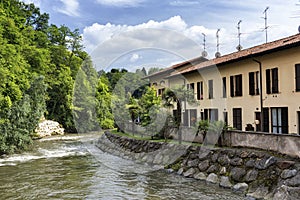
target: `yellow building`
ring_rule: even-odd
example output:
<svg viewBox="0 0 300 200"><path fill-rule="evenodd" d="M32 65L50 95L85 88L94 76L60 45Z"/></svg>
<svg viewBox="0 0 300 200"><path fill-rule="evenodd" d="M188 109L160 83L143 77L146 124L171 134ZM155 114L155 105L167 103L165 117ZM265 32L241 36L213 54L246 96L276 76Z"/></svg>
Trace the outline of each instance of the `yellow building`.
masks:
<svg viewBox="0 0 300 200"><path fill-rule="evenodd" d="M176 85L185 85L189 88L194 90L195 98L199 104L195 106L183 102L182 122L184 126L190 126L194 124L195 119L207 119L211 121L220 120L225 121L228 125L240 130L251 130L251 126L257 131L261 131L273 133L300 133L300 33L292 36L250 48L209 60L201 57L172 66L154 74L148 76L150 83L156 87L159 95L161 95L166 87L172 87Z"/></svg>

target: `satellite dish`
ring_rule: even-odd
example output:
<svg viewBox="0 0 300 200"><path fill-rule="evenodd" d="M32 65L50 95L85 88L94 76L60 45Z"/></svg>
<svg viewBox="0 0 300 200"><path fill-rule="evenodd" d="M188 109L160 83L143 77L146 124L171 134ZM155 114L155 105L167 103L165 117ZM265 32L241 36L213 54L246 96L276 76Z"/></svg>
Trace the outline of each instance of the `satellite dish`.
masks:
<svg viewBox="0 0 300 200"><path fill-rule="evenodd" d="M208 53L205 51L202 52L202 57L204 57L204 58L208 56Z"/></svg>
<svg viewBox="0 0 300 200"><path fill-rule="evenodd" d="M243 47L240 45L239 45L235 48L239 51L241 51Z"/></svg>
<svg viewBox="0 0 300 200"><path fill-rule="evenodd" d="M220 52L216 52L215 55L216 59L217 58L221 57L221 53Z"/></svg>
<svg viewBox="0 0 300 200"><path fill-rule="evenodd" d="M298 28L298 32L300 33L300 25Z"/></svg>

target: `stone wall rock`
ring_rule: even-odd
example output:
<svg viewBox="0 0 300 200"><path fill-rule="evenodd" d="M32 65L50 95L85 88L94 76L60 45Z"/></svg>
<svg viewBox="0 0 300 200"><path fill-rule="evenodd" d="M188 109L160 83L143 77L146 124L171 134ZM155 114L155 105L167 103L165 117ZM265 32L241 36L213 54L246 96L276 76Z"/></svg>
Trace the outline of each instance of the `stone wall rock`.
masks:
<svg viewBox="0 0 300 200"><path fill-rule="evenodd" d="M245 194L250 199L292 199L299 194L300 180L300 166L299 161L293 158L280 155L272 155L268 152L251 149L226 149L180 145L166 143L145 141L141 141L123 137L106 132L98 143L98 147L104 151L129 159L135 160L139 162L145 162L152 165L164 167L168 173L173 172L183 176L211 183L217 184L221 187L231 189L238 193Z"/></svg>
<svg viewBox="0 0 300 200"><path fill-rule="evenodd" d="M36 137L41 138L53 135L64 135L64 130L58 122L50 120L42 120L38 125L38 126L35 131L36 133Z"/></svg>

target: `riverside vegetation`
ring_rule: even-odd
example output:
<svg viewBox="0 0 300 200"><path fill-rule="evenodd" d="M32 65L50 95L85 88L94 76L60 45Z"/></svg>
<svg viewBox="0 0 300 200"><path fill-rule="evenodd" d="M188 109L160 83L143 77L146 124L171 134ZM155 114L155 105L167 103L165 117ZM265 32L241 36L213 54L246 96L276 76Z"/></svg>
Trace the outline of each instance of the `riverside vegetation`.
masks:
<svg viewBox="0 0 300 200"><path fill-rule="evenodd" d="M112 113L114 109L124 110L127 106L133 117L136 110L134 106L134 98L142 96L146 92L148 97L144 98L143 117L147 119L150 104L157 100L150 101L155 91L147 86L146 82L139 79L146 74L145 69L130 73L124 69L113 69L109 72L101 71L97 72L94 68L90 57L84 50L81 36L78 29L72 30L64 25L49 24L50 16L46 13L41 13L39 8L32 4L27 4L18 0L0 0L0 118L0 155L23 151L29 148L35 135L34 131L42 117L59 122L68 133L96 131L100 128L113 128L116 120ZM118 94L113 94L114 87L124 86L126 81L121 79L126 73L134 90L117 89L116 91L125 93L126 98L119 98ZM159 69L153 67L147 73L153 73ZM121 114L116 116L124 120L128 119ZM114 100L114 108L111 105ZM117 85L121 80L122 84Z"/></svg>

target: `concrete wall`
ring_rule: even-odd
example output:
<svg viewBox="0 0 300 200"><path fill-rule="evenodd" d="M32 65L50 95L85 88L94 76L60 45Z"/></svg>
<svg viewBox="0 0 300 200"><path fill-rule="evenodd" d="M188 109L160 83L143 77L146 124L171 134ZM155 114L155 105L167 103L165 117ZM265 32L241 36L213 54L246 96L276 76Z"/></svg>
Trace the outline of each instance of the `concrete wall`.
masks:
<svg viewBox="0 0 300 200"><path fill-rule="evenodd" d="M222 141L220 145L230 147L246 147L260 149L277 152L282 154L287 155L298 158L300 158L300 136L291 134L274 134L257 132L233 131L229 131L222 134ZM207 133L205 139L202 134L196 135L194 128L185 127L181 127L182 135L182 141L189 142L203 143L207 144L216 145L220 144L215 134ZM132 124L128 123L126 126L126 131L132 133L151 136L151 134L146 132L144 128L138 125L134 125L134 133L132 130ZM179 140L179 136L177 132L171 134L175 140Z"/></svg>
<svg viewBox="0 0 300 200"><path fill-rule="evenodd" d="M288 155L294 157L300 158L300 137L296 135L286 134L273 134L253 132L230 131L223 135L223 145L231 147L246 147L255 148L274 151L283 154Z"/></svg>
<svg viewBox="0 0 300 200"><path fill-rule="evenodd" d="M187 127L183 127L182 129L181 127L182 135L182 141L188 142L203 143L203 135L201 134L196 135L195 130L192 128ZM172 133L172 135L173 139L178 140L179 140L179 136L177 132L176 133Z"/></svg>

